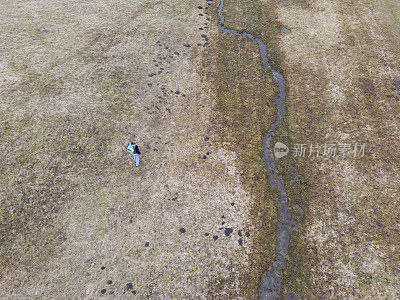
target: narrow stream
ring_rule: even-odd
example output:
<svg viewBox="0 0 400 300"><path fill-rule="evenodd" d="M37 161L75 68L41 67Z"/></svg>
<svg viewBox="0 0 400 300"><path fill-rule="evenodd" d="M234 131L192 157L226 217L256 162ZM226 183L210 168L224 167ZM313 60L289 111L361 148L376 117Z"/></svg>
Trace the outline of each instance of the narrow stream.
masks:
<svg viewBox="0 0 400 300"><path fill-rule="evenodd" d="M287 205L287 196L283 180L279 179L277 172L275 159L273 154L269 149L272 137L275 135L275 131L282 125L286 112L285 104L286 98L286 86L284 77L277 71L272 68L266 55L266 45L258 38L250 34L245 31L241 32L223 27L224 20L223 9L224 2L221 0L218 10L220 19L219 23L219 27L223 32L245 37L250 39L259 45L260 53L265 70L272 73L274 81L278 82L279 88L279 93L274 99L277 109L277 118L263 138L263 146L262 144L264 162L272 192L278 192L276 199L279 215L279 222L276 235L276 249L277 255L273 265L273 269L269 272L264 273L261 285L259 291L259 295L261 299L276 299L280 294L282 282L282 275L285 264L285 256L288 250L289 240L290 217Z"/></svg>

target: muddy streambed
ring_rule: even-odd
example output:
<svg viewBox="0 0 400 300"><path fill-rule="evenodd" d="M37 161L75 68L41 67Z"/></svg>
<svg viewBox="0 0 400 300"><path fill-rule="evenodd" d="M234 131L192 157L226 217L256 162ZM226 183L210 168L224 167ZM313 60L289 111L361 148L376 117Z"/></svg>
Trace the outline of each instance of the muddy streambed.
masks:
<svg viewBox="0 0 400 300"><path fill-rule="evenodd" d="M268 130L262 141L263 155L265 166L272 192L276 193L276 199L279 215L279 222L276 234L276 258L273 264L272 270L264 273L260 288L259 293L261 299L273 299L280 295L282 281L282 275L285 264L285 256L288 251L289 240L290 216L288 211L287 198L284 182L278 176L276 166L276 162L273 153L269 150L272 137L274 136L277 129L282 125L286 112L285 104L286 98L286 85L285 80L280 72L272 68L269 62L266 51L266 45L258 38L245 31L240 32L233 29L224 28L224 17L223 12L224 2L221 0L218 10L220 19L219 24L219 28L224 32L247 38L258 44L264 69L272 74L274 80L279 86L279 93L275 96L274 100L277 107L277 117L275 121Z"/></svg>

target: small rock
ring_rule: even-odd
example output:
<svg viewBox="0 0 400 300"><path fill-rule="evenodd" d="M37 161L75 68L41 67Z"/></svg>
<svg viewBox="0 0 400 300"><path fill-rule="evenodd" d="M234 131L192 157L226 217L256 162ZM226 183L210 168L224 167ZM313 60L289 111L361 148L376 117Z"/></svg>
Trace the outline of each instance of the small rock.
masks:
<svg viewBox="0 0 400 300"><path fill-rule="evenodd" d="M186 231L186 229L184 228L180 228L180 232L183 233L187 232Z"/></svg>
<svg viewBox="0 0 400 300"><path fill-rule="evenodd" d="M231 228L225 228L225 234L228 238L233 231L233 229Z"/></svg>

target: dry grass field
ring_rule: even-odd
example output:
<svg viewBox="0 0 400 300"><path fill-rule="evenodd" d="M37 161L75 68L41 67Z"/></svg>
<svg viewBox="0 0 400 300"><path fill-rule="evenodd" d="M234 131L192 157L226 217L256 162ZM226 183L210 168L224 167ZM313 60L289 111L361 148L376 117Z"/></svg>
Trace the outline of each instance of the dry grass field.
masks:
<svg viewBox="0 0 400 300"><path fill-rule="evenodd" d="M215 99L200 73L203 54L217 30L214 22L197 6L207 4L194 1L46 1L3 1L1 7L1 92L1 233L1 298L24 299L95 299L101 297L119 298L184 299L217 295L234 298L243 295L251 267L249 267L253 238L258 231L250 220L252 197L241 183L236 152L225 147L211 127ZM125 151L131 138L136 138L143 154L141 168L134 168L133 158Z"/></svg>
<svg viewBox="0 0 400 300"><path fill-rule="evenodd" d="M263 270L270 270L275 257L275 232L278 218L274 200L267 183L261 152L261 139L275 118L274 94L278 91L269 74L262 69L257 46L244 38L226 34L218 29L217 0L206 1L136 0L50 1L0 0L0 211L0 299L256 299ZM249 31L266 42L271 64L282 72L287 82L287 117L273 141L282 141L292 148L295 143L366 143L365 157L331 159L288 156L279 160L278 167L285 181L294 222L282 291L282 299L400 299L400 169L399 141L400 111L400 6L396 0L317 0L225 0L225 27ZM134 138L141 149L141 166L137 169L125 147Z"/></svg>
<svg viewBox="0 0 400 300"><path fill-rule="evenodd" d="M281 37L279 44L288 86L288 105L289 115L287 120L291 141L298 143L365 143L365 157L325 159L319 158L299 158L296 164L301 183L289 187L292 200L300 205L304 212L303 221L299 223L299 232L292 244L285 293L293 289L301 298L334 299L398 299L400 295L400 212L399 208L400 192L400 157L399 152L400 104L399 97L400 63L399 24L400 7L397 1L281 1L276 10L277 19L291 32Z"/></svg>

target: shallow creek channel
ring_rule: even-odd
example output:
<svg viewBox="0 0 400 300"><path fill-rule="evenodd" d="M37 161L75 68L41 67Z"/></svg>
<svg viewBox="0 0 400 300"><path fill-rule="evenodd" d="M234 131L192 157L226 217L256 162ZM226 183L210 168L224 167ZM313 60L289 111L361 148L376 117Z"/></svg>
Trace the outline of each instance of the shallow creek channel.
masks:
<svg viewBox="0 0 400 300"><path fill-rule="evenodd" d="M288 251L289 239L289 233L291 221L287 203L287 195L283 180L279 179L277 172L275 159L273 154L269 149L272 137L275 135L275 131L282 125L286 112L285 104L286 98L286 85L285 80L280 72L272 68L268 60L266 50L266 45L258 38L244 31L240 32L232 29L225 28L223 24L224 22L223 8L224 4L223 0L220 0L220 5L218 9L219 17L219 28L224 32L247 38L258 44L264 69L268 72L272 73L273 79L279 86L279 93L275 96L274 100L277 107L277 117L268 130L262 141L263 157L265 162L265 166L272 192L276 193L276 199L279 215L279 223L277 227L276 238L276 257L270 271L264 273L260 287L259 292L260 299L276 299L280 294L282 283L282 274L286 264L285 257Z"/></svg>

